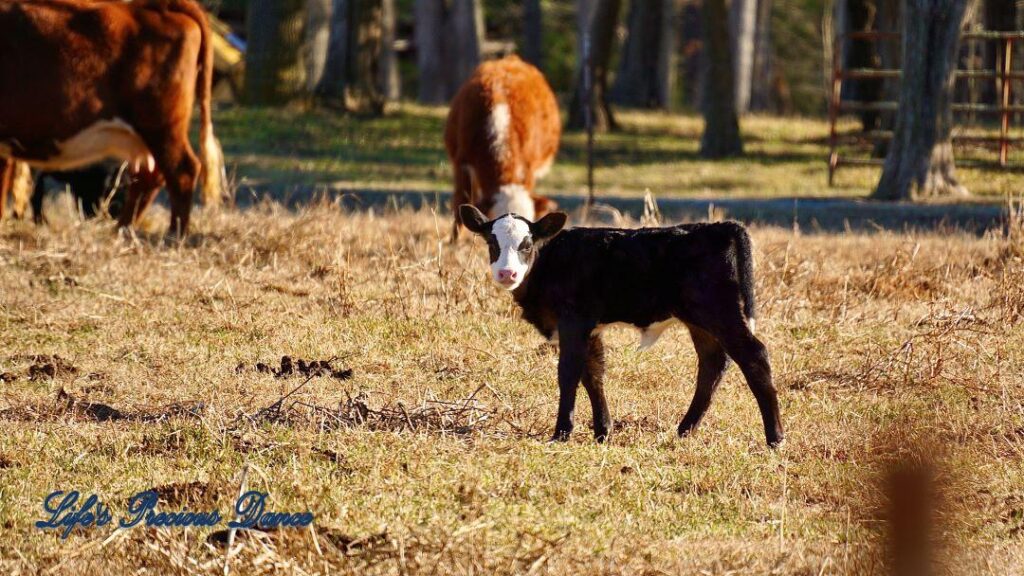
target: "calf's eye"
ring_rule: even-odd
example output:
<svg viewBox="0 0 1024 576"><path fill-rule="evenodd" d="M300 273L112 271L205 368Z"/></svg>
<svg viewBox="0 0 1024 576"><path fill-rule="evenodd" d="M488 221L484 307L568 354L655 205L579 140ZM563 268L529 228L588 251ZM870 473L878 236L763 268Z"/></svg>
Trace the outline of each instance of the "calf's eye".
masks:
<svg viewBox="0 0 1024 576"><path fill-rule="evenodd" d="M529 238L525 238L519 246L518 249L521 252L530 250L532 247L532 242Z"/></svg>

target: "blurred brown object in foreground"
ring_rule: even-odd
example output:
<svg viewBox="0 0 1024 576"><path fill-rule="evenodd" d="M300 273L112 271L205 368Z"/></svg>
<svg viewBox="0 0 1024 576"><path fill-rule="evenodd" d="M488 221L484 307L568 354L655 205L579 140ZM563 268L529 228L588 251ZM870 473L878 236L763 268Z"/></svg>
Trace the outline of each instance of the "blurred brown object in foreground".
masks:
<svg viewBox="0 0 1024 576"><path fill-rule="evenodd" d="M927 576L936 573L933 537L935 533L936 516L935 475L931 463L915 461L904 461L895 464L887 473L886 486L888 504L886 514L889 572L895 576Z"/></svg>

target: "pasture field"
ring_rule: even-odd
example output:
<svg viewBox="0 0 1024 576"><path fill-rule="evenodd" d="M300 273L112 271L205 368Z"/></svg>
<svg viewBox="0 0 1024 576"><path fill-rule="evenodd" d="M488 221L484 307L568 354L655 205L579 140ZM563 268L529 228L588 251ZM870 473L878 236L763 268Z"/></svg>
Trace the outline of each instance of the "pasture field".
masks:
<svg viewBox="0 0 1024 576"><path fill-rule="evenodd" d="M636 352L637 334L624 330L609 331L607 389L617 429L609 445L595 445L588 435L589 406L581 397L573 441L548 445L557 404L556 351L518 318L510 298L492 286L485 271L486 249L478 240L447 245L448 218L428 213L347 214L327 204L290 212L265 202L248 211L197 215L194 232L182 246L153 235L116 239L110 222L80 222L57 202L48 228L7 221L0 229L0 502L0 574L223 574L226 548L213 529L152 528L76 530L67 539L36 529L45 495L59 489L98 494L120 515L130 495L154 487L165 510L230 510L242 482L270 493L270 509L315 513L313 529L240 534L229 562L230 574L869 574L883 571L882 470L921 449L938 461L938 561L957 574L1021 574L1024 569L1024 246L1023 239L941 232L814 235L776 228L753 227L760 315L758 329L771 354L788 440L778 452L765 448L757 409L736 368L730 370L701 430L683 441L674 432L692 394L696 359L684 330L672 330L649 352ZM330 360L332 372L310 377L279 370L285 355L297 361ZM162 232L167 214L157 206L148 218ZM571 181L572 164L553 181Z"/></svg>
<svg viewBox="0 0 1024 576"><path fill-rule="evenodd" d="M727 197L866 197L877 183L879 167L845 167L838 171L834 188L827 187L828 124L823 119L746 116L741 122L748 158L710 162L697 154L703 124L700 116L621 111L618 115L623 131L597 136L595 180L602 195L641 196L649 189L655 196ZM271 109L229 108L217 114L217 134L221 138L240 187L239 194L246 194L246 183L291 187L333 184L352 189L451 190L451 170L442 144L446 109L403 103L384 118L356 119L331 112L293 112ZM585 194L586 172L585 135L577 131L564 134L561 149L550 174L537 185L541 193ZM1018 191L1013 185L1020 173L962 168L957 172L964 184L982 200L995 200ZM996 159L993 151L959 148L958 158ZM855 131L856 125L850 120L842 122L842 131ZM1024 160L1019 150L1011 150L1011 163Z"/></svg>

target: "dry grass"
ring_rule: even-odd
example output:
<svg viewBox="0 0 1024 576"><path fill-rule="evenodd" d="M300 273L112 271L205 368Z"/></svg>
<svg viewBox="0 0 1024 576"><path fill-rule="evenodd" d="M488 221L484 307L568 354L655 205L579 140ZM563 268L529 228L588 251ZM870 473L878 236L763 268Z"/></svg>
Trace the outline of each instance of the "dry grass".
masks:
<svg viewBox="0 0 1024 576"><path fill-rule="evenodd" d="M44 495L57 488L97 492L119 513L130 494L157 487L170 509L229 509L247 465L249 487L270 491L274 510L313 510L316 529L239 536L230 564L232 574L698 573L863 574L881 570L878 473L914 446L935 445L943 482L945 556L953 573L1024 573L1024 263L1007 239L957 234L806 235L778 229L755 229L761 316L759 332L770 348L789 440L778 453L765 449L756 406L733 368L698 435L681 441L673 433L692 391L696 360L684 332L669 333L651 352L637 353L635 333L610 333L608 391L617 431L608 447L590 442L585 400L572 443L546 444L556 409L555 351L517 318L510 300L487 283L484 248L476 242L446 245L447 220L426 214L353 215L323 205L292 214L265 204L248 212L198 216L195 233L184 246L167 246L159 236L117 241L108 223L80 223L54 209L50 228L7 222L0 227L0 423L0 573L132 574L139 565L159 574L223 573L225 546L207 543L210 530L150 529L76 532L65 541L34 528ZM270 373L284 355L353 370L352 377ZM167 214L155 209L150 219L162 230Z"/></svg>

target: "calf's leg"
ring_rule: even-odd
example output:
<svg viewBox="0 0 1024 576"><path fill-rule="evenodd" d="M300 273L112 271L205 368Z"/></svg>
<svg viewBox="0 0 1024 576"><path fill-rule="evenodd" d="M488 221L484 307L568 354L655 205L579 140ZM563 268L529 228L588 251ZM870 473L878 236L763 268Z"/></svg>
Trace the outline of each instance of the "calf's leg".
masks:
<svg viewBox="0 0 1024 576"><path fill-rule="evenodd" d="M588 329L578 321L559 322L559 340L560 354L558 366L559 405L555 431L551 441L568 441L574 426L573 420L577 389L586 367L588 348L588 342L592 328Z"/></svg>
<svg viewBox="0 0 1024 576"><path fill-rule="evenodd" d="M43 211L43 206L45 198L46 189L45 182L46 176L41 172L37 177L36 181L31 199L31 203L33 214L33 220L36 225L43 225L46 221Z"/></svg>
<svg viewBox="0 0 1024 576"><path fill-rule="evenodd" d="M612 423L603 387L603 381L605 368L604 363L604 351L603 342L600 335L595 334L589 338L587 357L582 377L583 386L588 395L592 407L594 437L597 442L605 442L610 436L612 429Z"/></svg>
<svg viewBox="0 0 1024 576"><path fill-rule="evenodd" d="M745 322L739 321L720 339L730 357L735 361L740 368L758 404L762 417L766 440L769 446L778 446L785 439L780 419L776 389L773 385L770 365L766 347L749 330Z"/></svg>
<svg viewBox="0 0 1024 576"><path fill-rule="evenodd" d="M689 330L698 356L698 372L695 392L689 408L678 427L679 436L686 436L695 430L701 421L710 405L714 393L722 379L728 364L728 358L725 351L716 339L707 332L695 326L688 325Z"/></svg>

